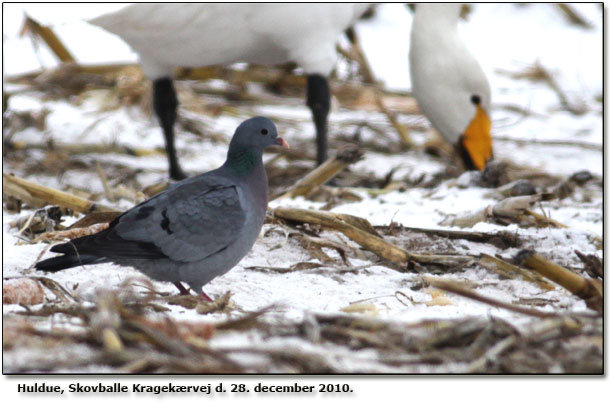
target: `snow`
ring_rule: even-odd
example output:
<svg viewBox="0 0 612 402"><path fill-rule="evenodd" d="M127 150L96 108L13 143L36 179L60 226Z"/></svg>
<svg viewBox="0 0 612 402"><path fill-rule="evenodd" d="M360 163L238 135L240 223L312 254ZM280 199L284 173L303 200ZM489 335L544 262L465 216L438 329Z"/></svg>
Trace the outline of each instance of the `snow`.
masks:
<svg viewBox="0 0 612 402"><path fill-rule="evenodd" d="M601 97L603 93L601 6L594 4L573 5L595 25L591 31L572 26L549 3L521 7L509 4L476 4L467 21L461 24L461 33L488 75L493 91L493 118L495 157L563 177L584 169L601 178L603 171L603 127ZM399 272L355 258L349 259L353 267L364 267L354 272L344 272L346 267L329 265L314 269L284 273L269 272L251 267L289 267L298 262L316 261L296 242L273 230L261 238L237 267L203 287L214 298L231 289L233 304L248 312L272 305L276 306L267 318L297 322L312 314L337 313L352 303L363 301L375 306L376 317L393 322L415 322L425 319L477 316L503 318L519 324L530 322L522 315L448 294L451 305L428 306L432 296L419 288L411 289L421 278L420 274ZM10 111L50 110L44 132L29 128L15 134L13 139L33 144L51 138L64 143L119 144L144 149L163 148L163 137L155 119L134 105L101 112L106 96L92 96L78 104L46 100L39 94L26 91L10 96ZM4 67L7 76L58 64L43 44L35 48L29 39L17 36L22 8L45 24L52 24L78 60L87 63L136 61L134 53L119 39L79 20L121 6L116 4L70 6L34 4L5 4L3 9ZM374 225L389 225L392 221L408 227L437 228L446 216L484 208L496 202L488 196L490 189L457 185L458 180L445 181L434 189L416 187L374 196L356 188L363 201L336 205L331 211L364 217ZM481 223L469 230L485 232L507 231L529 240L531 248L546 255L554 252L557 262L573 267L581 266L573 250L589 254L604 255L596 239L603 236L603 193L597 188L586 202L578 193L564 200L542 204L552 218L570 227L566 229L539 229ZM390 89L410 89L407 58L411 13L403 4L381 5L375 20L362 22L358 31L375 73ZM518 298L542 298L550 302L543 311L587 311L585 303L559 287L551 292L519 279L503 280L483 267L476 267L442 275L441 278L478 283L478 293L509 303L518 303ZM205 127L229 140L235 128L244 117L260 113L280 118L279 129L289 142L313 138L313 130L308 109L296 102L286 105L258 105L241 107L240 115L198 116ZM101 263L47 275L92 303L101 289L116 288L129 278L145 278L137 270ZM444 170L444 161L415 151L390 156L371 152L351 168L381 178L393 167L399 167L395 179L429 177ZM29 269L47 245L22 243L8 223L31 212L24 209L18 216L3 209L3 278L42 274ZM178 133L177 145L184 168L190 173L206 171L222 164L227 144L207 141L188 133ZM559 99L545 84L510 78L500 71L517 71L537 62L551 70L569 98L587 106L582 116L560 110ZM112 161L145 170L139 181L146 186L165 178L166 159L163 154L138 158L116 154L82 155L83 160ZM260 333L227 333L211 339L211 347L258 345L271 348L281 341L285 347L327 349L296 339L265 339ZM373 350L350 351L340 348L326 351L345 371L388 372L393 369L377 362ZM104 191L95 173L69 172L61 178L37 173L27 178L43 185L60 188L68 184L96 193ZM343 121L364 120L385 127L386 119L378 112L349 111L338 108L330 115L330 128ZM511 258L519 249L498 250L492 245L462 241L453 244L465 248L468 255L497 254ZM215 321L226 317L223 312L204 317L182 307L170 306L172 316L182 319ZM299 198L272 201L269 208L280 206L319 209L324 204ZM503 109L507 104L520 106L533 113L525 116ZM355 246L344 235L326 232L323 236ZM171 293L177 292L171 284L154 282L155 289ZM548 141L581 142L591 147L538 143ZM4 305L4 314L18 312L22 307ZM398 290L410 298L411 302L395 297ZM422 142L427 133L415 132L416 139ZM40 160L44 153L32 153L28 156ZM11 166L3 165L3 172L11 172ZM516 139L529 140L528 144L511 141ZM273 227L265 224L262 234ZM128 207L124 200L116 206Z"/></svg>

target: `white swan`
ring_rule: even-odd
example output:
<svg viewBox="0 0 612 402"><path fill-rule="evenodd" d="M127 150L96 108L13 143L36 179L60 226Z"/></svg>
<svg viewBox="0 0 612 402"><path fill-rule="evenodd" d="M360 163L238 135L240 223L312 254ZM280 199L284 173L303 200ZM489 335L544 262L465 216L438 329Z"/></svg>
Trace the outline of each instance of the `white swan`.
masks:
<svg viewBox="0 0 612 402"><path fill-rule="evenodd" d="M335 44L339 35L354 22L367 9L368 4L353 4L347 3L325 4L318 3L306 4L256 4L198 3L182 4L173 3L169 4L134 4L118 11L95 18L90 21L125 40L139 55L144 72L154 83L154 108L164 132L171 176L177 180L185 177L176 157L173 129L178 103L172 82L173 66L193 67L240 62L270 65L293 61L303 68L308 77L306 102L312 111L317 134L317 157L320 164L326 159L327 151L326 135L330 98L327 76L333 68L336 60Z"/></svg>
<svg viewBox="0 0 612 402"><path fill-rule="evenodd" d="M491 93L488 81L481 67L461 40L458 33L457 24L460 16L461 4L417 4L411 34L409 61L413 93L420 107L433 126L447 141L456 146L465 163L467 168L483 170L487 161L492 157L491 123L490 118Z"/></svg>

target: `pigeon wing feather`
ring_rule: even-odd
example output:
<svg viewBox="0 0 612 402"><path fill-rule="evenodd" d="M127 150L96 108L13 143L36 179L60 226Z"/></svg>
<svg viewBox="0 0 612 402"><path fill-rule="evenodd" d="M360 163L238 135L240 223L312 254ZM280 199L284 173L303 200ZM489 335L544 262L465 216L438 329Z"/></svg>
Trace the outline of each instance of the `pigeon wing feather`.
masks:
<svg viewBox="0 0 612 402"><path fill-rule="evenodd" d="M131 242L151 244L167 257L175 261L190 262L201 260L224 249L237 240L246 221L246 213L241 187L226 178L211 176L190 179L159 195L141 204L118 218L118 222L113 228L119 238ZM149 253L144 253L143 258L149 258Z"/></svg>

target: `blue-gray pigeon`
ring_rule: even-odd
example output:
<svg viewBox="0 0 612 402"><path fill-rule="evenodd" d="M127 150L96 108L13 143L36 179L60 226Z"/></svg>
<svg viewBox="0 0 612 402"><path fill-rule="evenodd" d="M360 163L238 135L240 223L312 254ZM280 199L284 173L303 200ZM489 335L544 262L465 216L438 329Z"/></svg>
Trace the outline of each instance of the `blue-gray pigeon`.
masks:
<svg viewBox="0 0 612 402"><path fill-rule="evenodd" d="M225 163L218 169L172 184L164 191L125 212L110 223L108 228L98 233L74 239L69 242L53 246L50 251L64 254L36 263L36 269L53 272L77 266L107 262L134 267L155 280L173 282L182 294L190 293L180 282L185 282L205 299L212 301L202 290L202 286L233 268L251 249L262 227L267 208L268 182L262 159L264 149L272 145L288 146L287 142L279 136L273 122L263 117L255 117L245 121L238 126L230 143Z"/></svg>

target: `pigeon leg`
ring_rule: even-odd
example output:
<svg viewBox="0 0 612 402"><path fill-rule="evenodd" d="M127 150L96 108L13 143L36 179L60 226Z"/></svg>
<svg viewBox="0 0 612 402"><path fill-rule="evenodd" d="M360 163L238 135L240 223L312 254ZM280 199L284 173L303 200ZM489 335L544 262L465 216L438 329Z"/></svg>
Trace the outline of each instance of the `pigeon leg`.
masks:
<svg viewBox="0 0 612 402"><path fill-rule="evenodd" d="M181 295L188 295L190 294L189 290L186 289L181 283L181 282L176 281L178 282L173 282L173 283L178 289Z"/></svg>
<svg viewBox="0 0 612 402"><path fill-rule="evenodd" d="M206 293L201 290L198 292L197 292L202 299L208 302L213 302L213 299L209 297Z"/></svg>
<svg viewBox="0 0 612 402"><path fill-rule="evenodd" d="M154 108L165 137L165 146L169 164L169 173L171 178L177 180L181 180L187 177L179 165L174 142L174 126L177 114L178 100L171 78L166 77L157 79L153 83L153 98Z"/></svg>
<svg viewBox="0 0 612 402"><path fill-rule="evenodd" d="M178 289L181 295L189 295L190 293L181 283L181 282L176 281L178 282L173 282L173 283ZM211 298L205 293L201 290L195 292L204 300L209 302L213 302L213 299Z"/></svg>
<svg viewBox="0 0 612 402"><path fill-rule="evenodd" d="M320 165L327 159L327 119L330 108L331 95L327 78L319 74L310 74L307 78L307 100L306 102L312 113L317 135L317 164Z"/></svg>

